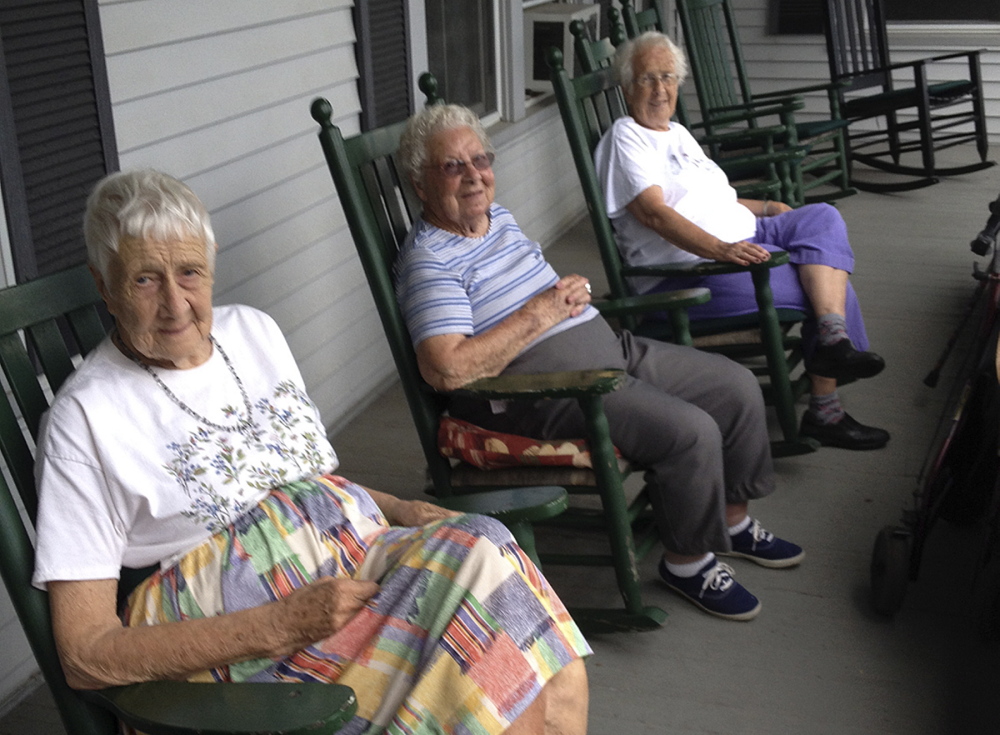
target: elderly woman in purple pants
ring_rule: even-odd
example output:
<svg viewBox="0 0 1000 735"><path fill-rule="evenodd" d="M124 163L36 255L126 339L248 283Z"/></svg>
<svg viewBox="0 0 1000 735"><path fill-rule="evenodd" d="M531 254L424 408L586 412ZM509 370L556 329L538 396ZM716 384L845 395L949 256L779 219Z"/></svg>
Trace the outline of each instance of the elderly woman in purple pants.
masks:
<svg viewBox="0 0 1000 735"><path fill-rule="evenodd" d="M802 420L801 433L826 445L860 450L882 448L889 440L888 431L859 423L843 410L837 390L838 381L872 377L885 367L882 358L870 351L857 297L848 279L855 263L845 225L836 209L823 203L793 209L781 202L739 199L721 169L707 157L692 135L672 119L686 70L684 54L666 35L650 31L619 47L614 64L631 114L618 120L603 137L595 153L596 166L621 253L628 265L654 265L720 261L746 265L768 261L771 252L788 251L791 263L771 270L771 283L777 307L806 310L811 317L803 326L805 366L811 381L811 402ZM697 282L690 278L633 278L631 285L639 293L702 286L710 288L713 300L690 311L691 319L748 314L757 311L752 282L747 273L706 276Z"/></svg>

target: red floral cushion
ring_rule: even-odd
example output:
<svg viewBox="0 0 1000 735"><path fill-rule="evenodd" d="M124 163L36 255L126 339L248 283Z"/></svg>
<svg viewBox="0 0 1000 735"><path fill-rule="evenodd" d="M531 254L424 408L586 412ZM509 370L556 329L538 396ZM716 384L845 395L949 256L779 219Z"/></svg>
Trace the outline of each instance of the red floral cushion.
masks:
<svg viewBox="0 0 1000 735"><path fill-rule="evenodd" d="M462 460L481 469L496 469L505 467L531 465L548 465L592 468L591 457L584 440L542 440L491 431L449 416L443 416L440 423L438 437L438 445L443 456Z"/></svg>

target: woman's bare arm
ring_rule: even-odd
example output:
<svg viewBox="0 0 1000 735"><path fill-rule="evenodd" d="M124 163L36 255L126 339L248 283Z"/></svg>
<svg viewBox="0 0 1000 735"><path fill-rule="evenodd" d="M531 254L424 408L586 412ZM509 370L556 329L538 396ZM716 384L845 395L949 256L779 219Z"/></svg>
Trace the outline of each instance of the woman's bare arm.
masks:
<svg viewBox="0 0 1000 735"><path fill-rule="evenodd" d="M366 492L372 497L391 525L404 526L421 526L439 520L462 515L460 513L429 502L418 500L406 500L365 487Z"/></svg>
<svg viewBox="0 0 1000 735"><path fill-rule="evenodd" d="M555 325L568 318L579 315L590 301L587 278L577 275L563 277L554 287L539 294L490 330L474 337L458 334L437 335L423 341L415 348L421 375L435 389L444 391L453 390L480 378L498 376L522 349Z"/></svg>
<svg viewBox="0 0 1000 735"><path fill-rule="evenodd" d="M326 577L302 588L282 600L247 610L208 618L136 628L123 627L115 612L117 580L55 581L48 583L55 638L68 684L76 689L94 689L145 681L183 678L206 669L255 658L288 655L341 629L379 589L376 583Z"/></svg>
<svg viewBox="0 0 1000 735"><path fill-rule="evenodd" d="M745 265L763 262L769 259L769 252L759 245L745 241L728 243L712 235L664 203L662 189L658 186L652 186L640 193L626 208L639 222L676 246L706 259Z"/></svg>
<svg viewBox="0 0 1000 735"><path fill-rule="evenodd" d="M792 207L782 201L764 200L737 199L737 201L742 205L746 207L757 217L771 217L792 210Z"/></svg>

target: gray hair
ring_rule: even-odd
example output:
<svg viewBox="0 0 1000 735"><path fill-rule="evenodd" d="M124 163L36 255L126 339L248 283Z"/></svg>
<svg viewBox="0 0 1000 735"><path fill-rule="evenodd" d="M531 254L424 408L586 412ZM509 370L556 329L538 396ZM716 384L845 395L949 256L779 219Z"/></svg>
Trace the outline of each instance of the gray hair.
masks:
<svg viewBox="0 0 1000 735"><path fill-rule="evenodd" d="M495 151L477 114L464 106L452 104L435 104L427 106L409 118L400 141L398 156L399 164L411 179L419 183L423 181L423 170L427 160L427 141L435 135L443 131L469 127L479 139L487 153Z"/></svg>
<svg viewBox="0 0 1000 735"><path fill-rule="evenodd" d="M161 242L193 236L204 240L209 267L214 271L216 245L207 210L190 188L175 178L151 169L112 173L100 180L95 186L88 199L84 219L84 237L88 254L88 261L107 281L109 265L123 238L133 238L156 242Z"/></svg>
<svg viewBox="0 0 1000 735"><path fill-rule="evenodd" d="M666 48L672 53L674 61L674 72L678 77L678 85L684 84L688 71L685 53L669 37L662 33L655 31L647 31L632 39L617 48L613 62L614 72L623 89L627 92L631 92L635 80L633 63L635 55L650 48L662 47Z"/></svg>

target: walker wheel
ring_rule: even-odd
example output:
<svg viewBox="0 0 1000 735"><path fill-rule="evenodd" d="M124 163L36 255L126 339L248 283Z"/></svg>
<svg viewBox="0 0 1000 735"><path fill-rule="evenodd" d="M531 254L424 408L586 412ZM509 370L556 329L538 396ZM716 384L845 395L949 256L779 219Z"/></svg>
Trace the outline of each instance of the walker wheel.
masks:
<svg viewBox="0 0 1000 735"><path fill-rule="evenodd" d="M893 526L886 526L877 534L872 555L870 576L872 605L876 612L885 616L892 617L901 607L908 583L910 563L910 533L904 529Z"/></svg>

